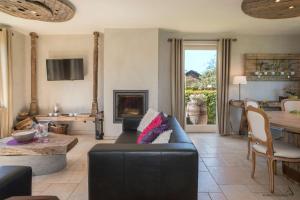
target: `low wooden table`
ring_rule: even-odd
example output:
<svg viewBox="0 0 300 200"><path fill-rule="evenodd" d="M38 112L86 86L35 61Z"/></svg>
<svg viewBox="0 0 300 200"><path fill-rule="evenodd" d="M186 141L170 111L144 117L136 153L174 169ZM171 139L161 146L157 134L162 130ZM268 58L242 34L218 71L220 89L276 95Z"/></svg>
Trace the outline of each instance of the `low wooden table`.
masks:
<svg viewBox="0 0 300 200"><path fill-rule="evenodd" d="M0 165L18 165L31 166L33 171L33 175L43 175L53 173L65 168L66 164L66 153L70 150L78 143L78 139L76 137L50 133L47 139L48 141L42 142L37 140L33 142L25 144L17 144L9 145L8 142L12 140L12 137L8 137L0 140Z"/></svg>
<svg viewBox="0 0 300 200"><path fill-rule="evenodd" d="M280 111L268 111L266 112L269 118L270 124L274 126L283 128L289 133L286 133L285 138L285 142L298 146L300 149L300 115L298 114L292 114L288 112ZM296 163L290 163L284 162L283 165L283 173L289 178L299 183L300 183L300 164Z"/></svg>

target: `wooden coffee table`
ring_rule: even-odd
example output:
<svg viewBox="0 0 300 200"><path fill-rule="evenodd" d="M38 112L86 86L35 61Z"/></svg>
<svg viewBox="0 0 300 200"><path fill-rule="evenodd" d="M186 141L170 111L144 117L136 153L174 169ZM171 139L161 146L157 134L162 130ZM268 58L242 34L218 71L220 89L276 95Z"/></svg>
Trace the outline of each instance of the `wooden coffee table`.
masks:
<svg viewBox="0 0 300 200"><path fill-rule="evenodd" d="M30 143L24 144L16 144L12 143L13 137L8 137L0 140L0 165L16 165L31 166L33 171L33 175L43 175L53 173L65 168L66 164L66 153L70 150L78 143L78 139L76 137L51 133L49 135L44 142L36 140Z"/></svg>

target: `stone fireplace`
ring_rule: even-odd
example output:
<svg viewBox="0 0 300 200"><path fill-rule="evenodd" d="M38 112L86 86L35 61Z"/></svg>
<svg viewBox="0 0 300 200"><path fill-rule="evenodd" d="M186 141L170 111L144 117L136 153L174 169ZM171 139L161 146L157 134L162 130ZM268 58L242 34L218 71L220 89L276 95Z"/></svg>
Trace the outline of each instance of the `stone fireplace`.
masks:
<svg viewBox="0 0 300 200"><path fill-rule="evenodd" d="M121 123L123 118L139 118L143 116L146 112L148 109L148 90L114 90L113 93L113 122L116 123Z"/></svg>

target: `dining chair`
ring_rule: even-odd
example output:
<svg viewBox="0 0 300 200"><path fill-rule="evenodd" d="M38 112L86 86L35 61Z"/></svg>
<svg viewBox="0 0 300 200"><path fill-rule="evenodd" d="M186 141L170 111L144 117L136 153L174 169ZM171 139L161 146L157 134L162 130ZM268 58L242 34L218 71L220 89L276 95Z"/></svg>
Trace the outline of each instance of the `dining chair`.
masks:
<svg viewBox="0 0 300 200"><path fill-rule="evenodd" d="M254 178L255 169L256 165L256 155L265 157L267 159L269 179L269 188L271 193L275 192L274 191L274 172L276 165L276 161L293 162L300 162L300 148L298 148L289 144L282 143L273 143L272 136L270 129L270 123L266 113L263 110L249 106L246 113L248 124L252 134L252 143L251 147L252 153L252 168L251 177Z"/></svg>
<svg viewBox="0 0 300 200"><path fill-rule="evenodd" d="M291 111L300 111L300 99L285 99L281 101L281 107L282 111L290 112Z"/></svg>
<svg viewBox="0 0 300 200"><path fill-rule="evenodd" d="M259 108L260 107L258 102L254 100L246 99L244 102L245 111L247 111L248 106L252 106L256 108ZM247 158L249 161L250 157L250 153L251 147L250 149L251 141L251 131L248 130L248 144L247 142L248 146Z"/></svg>

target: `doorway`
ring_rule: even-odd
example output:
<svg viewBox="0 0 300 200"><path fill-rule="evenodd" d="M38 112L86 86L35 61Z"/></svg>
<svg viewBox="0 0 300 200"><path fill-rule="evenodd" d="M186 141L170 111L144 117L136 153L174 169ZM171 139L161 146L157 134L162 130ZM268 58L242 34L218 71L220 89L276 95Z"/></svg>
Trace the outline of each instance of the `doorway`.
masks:
<svg viewBox="0 0 300 200"><path fill-rule="evenodd" d="M217 132L217 106L216 108L217 100L217 42L210 41L196 42L192 42L188 41L184 43L184 65L185 71L184 75L185 81L185 101L185 128L187 132Z"/></svg>

